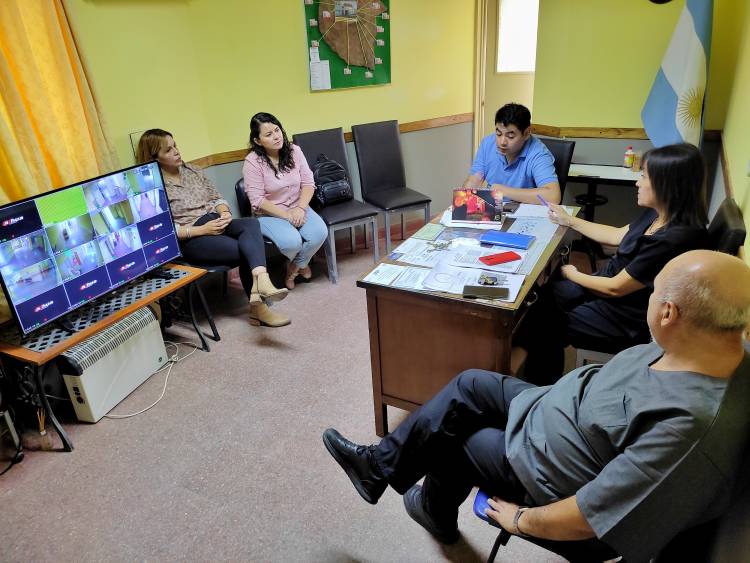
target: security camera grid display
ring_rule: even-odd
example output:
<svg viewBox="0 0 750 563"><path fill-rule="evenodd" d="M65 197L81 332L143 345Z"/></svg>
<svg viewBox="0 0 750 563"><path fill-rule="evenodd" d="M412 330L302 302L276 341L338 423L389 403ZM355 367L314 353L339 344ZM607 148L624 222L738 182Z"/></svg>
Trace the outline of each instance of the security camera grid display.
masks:
<svg viewBox="0 0 750 563"><path fill-rule="evenodd" d="M28 333L124 283L179 256L179 249L158 163L150 163L120 171L83 183L0 208L0 274L5 292L24 333Z"/></svg>

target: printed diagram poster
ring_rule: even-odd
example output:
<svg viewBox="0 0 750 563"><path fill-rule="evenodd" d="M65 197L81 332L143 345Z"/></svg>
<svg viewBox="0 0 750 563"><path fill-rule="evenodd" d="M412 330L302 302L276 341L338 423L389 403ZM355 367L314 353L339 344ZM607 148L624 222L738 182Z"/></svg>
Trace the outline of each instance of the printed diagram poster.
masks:
<svg viewBox="0 0 750 563"><path fill-rule="evenodd" d="M304 0L311 90L315 91L390 83L391 72L389 0Z"/></svg>

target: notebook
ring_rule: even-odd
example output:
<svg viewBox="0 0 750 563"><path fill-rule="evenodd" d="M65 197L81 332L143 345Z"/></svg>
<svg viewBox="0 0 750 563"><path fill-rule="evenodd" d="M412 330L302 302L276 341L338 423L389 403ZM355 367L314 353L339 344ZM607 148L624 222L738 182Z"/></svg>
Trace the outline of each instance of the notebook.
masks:
<svg viewBox="0 0 750 563"><path fill-rule="evenodd" d="M513 233L495 230L486 230L480 237L480 242L505 247L523 249L528 249L535 238L533 235L529 235L517 233Z"/></svg>

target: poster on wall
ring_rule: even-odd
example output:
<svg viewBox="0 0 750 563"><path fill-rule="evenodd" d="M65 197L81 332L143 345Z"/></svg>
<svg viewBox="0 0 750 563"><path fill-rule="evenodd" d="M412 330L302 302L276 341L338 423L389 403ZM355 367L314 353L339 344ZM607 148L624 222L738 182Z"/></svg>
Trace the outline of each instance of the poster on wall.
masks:
<svg viewBox="0 0 750 563"><path fill-rule="evenodd" d="M391 83L390 19L389 0L304 0L311 91L328 90Z"/></svg>

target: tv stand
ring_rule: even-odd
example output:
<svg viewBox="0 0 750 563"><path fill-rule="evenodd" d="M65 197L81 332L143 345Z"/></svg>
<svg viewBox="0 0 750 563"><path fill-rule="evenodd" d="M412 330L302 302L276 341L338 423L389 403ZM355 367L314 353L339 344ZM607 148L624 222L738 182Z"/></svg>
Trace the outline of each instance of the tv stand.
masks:
<svg viewBox="0 0 750 563"><path fill-rule="evenodd" d="M77 330L70 321L64 318L61 318L54 321L54 324L58 326L61 329L72 335L77 332Z"/></svg>
<svg viewBox="0 0 750 563"><path fill-rule="evenodd" d="M173 276L171 272L162 266L152 270L143 276L145 280L146 279L155 279L172 280Z"/></svg>
<svg viewBox="0 0 750 563"><path fill-rule="evenodd" d="M95 300L77 311L76 329L67 321L71 328L61 328L62 323L53 323L24 337L20 335L14 326L0 333L0 353L16 360L25 365L15 377L29 382L35 404L43 408L50 423L60 437L64 451L73 451L73 445L51 408L43 387L43 373L49 363L64 351L94 335L126 316L192 283L206 274L205 270L184 265L168 264L167 277L159 279L141 279L123 288L121 292L113 292ZM200 336L199 328L194 325Z"/></svg>

